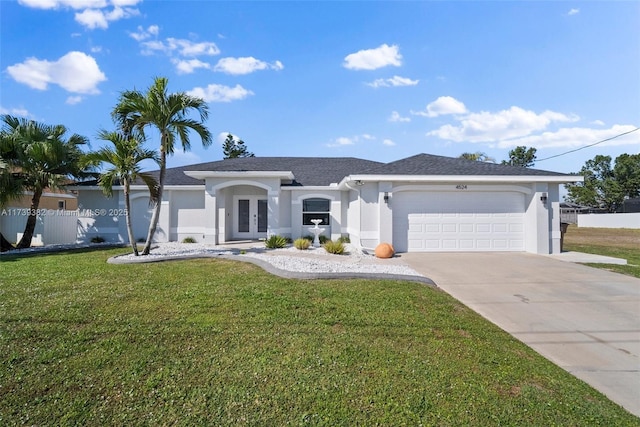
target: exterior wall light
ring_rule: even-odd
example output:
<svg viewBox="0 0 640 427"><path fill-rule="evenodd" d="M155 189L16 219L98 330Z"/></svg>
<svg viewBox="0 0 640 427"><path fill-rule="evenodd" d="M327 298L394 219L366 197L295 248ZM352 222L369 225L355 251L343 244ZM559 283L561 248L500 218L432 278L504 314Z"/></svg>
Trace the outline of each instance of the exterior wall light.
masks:
<svg viewBox="0 0 640 427"><path fill-rule="evenodd" d="M548 197L547 193L542 193L541 198L540 196L540 201L541 199L542 203L546 205L546 204Z"/></svg>
<svg viewBox="0 0 640 427"><path fill-rule="evenodd" d="M384 203L387 204L389 203L389 194L390 193L386 192L384 194L383 200L384 198Z"/></svg>

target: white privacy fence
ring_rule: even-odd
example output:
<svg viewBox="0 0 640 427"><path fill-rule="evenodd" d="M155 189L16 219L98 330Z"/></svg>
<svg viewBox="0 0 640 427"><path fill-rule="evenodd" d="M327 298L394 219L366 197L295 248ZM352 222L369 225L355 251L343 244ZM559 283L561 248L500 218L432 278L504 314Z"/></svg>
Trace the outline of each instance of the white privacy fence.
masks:
<svg viewBox="0 0 640 427"><path fill-rule="evenodd" d="M37 211L37 218L36 225L32 242L33 246L41 245L72 244L77 243L78 227L81 218L79 211L57 210L47 210L43 209ZM0 231L9 242L16 243L20 239L24 231L30 209L26 208L4 208L0 210Z"/></svg>
<svg viewBox="0 0 640 427"><path fill-rule="evenodd" d="M577 216L577 221L578 227L612 228L623 228L640 229L640 213L612 213L610 214L582 214Z"/></svg>

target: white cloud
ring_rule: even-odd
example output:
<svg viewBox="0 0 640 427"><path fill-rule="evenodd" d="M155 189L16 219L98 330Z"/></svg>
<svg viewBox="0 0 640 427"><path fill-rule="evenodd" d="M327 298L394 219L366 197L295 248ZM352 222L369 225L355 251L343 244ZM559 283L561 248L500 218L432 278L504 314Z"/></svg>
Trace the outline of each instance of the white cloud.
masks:
<svg viewBox="0 0 640 427"><path fill-rule="evenodd" d="M101 10L95 9L87 9L82 12L75 14L75 20L82 25L90 29L100 28L104 29L108 28L108 21L106 16Z"/></svg>
<svg viewBox="0 0 640 427"><path fill-rule="evenodd" d="M231 134L234 141L238 141L242 139L241 138L231 132L225 131L226 132L221 132L217 135L216 140L218 144L223 145L228 135Z"/></svg>
<svg viewBox="0 0 640 427"><path fill-rule="evenodd" d="M159 33L159 27L156 25L152 25L145 29L141 26L137 26L137 32L129 32L130 37L139 42L147 39L153 36L157 36Z"/></svg>
<svg viewBox="0 0 640 427"><path fill-rule="evenodd" d="M204 55L209 56L218 55L220 51L216 44L212 42L194 42L185 39L167 38L165 42L157 41L142 42L141 44L144 49L142 53L151 54L157 51L163 52L169 55L176 53L182 56L189 57L194 57Z"/></svg>
<svg viewBox="0 0 640 427"><path fill-rule="evenodd" d="M90 51L93 53L98 53L102 51L104 49L100 46L94 46L90 48Z"/></svg>
<svg viewBox="0 0 640 427"><path fill-rule="evenodd" d="M591 123L591 124L599 126L603 126L606 124L601 120L596 120L592 122Z"/></svg>
<svg viewBox="0 0 640 427"><path fill-rule="evenodd" d="M368 134L360 134L362 135L357 135L350 137L344 137L346 136L339 137L325 145L328 147L332 147L332 148L345 146L354 145L361 140L376 140L375 136Z"/></svg>
<svg viewBox="0 0 640 427"><path fill-rule="evenodd" d="M89 29L99 28L104 29L108 28L109 22L115 21L133 16L139 15L139 10L129 6L134 6L141 0L35 0L18 0L23 6L40 9L64 9L83 10L75 13L75 21ZM109 6L113 7L110 11L106 10Z"/></svg>
<svg viewBox="0 0 640 427"><path fill-rule="evenodd" d="M229 57L220 59L214 68L214 71L222 72L227 74L236 75L242 75L251 73L255 71L268 69L277 70L282 70L284 67L280 61L276 61L271 64L257 59L253 57L241 57L237 58Z"/></svg>
<svg viewBox="0 0 640 427"><path fill-rule="evenodd" d="M32 115L24 108L12 108L8 109L0 106L0 114L4 115L7 114L14 116L23 117L31 117Z"/></svg>
<svg viewBox="0 0 640 427"><path fill-rule="evenodd" d="M399 52L399 46L395 45L390 46L386 44L384 44L374 49L361 50L355 53L350 54L345 57L343 65L345 68L355 70L372 70L391 65L396 66L401 66L402 62L402 56Z"/></svg>
<svg viewBox="0 0 640 427"><path fill-rule="evenodd" d="M143 0L111 0L111 3L115 6L125 7L128 6L134 6Z"/></svg>
<svg viewBox="0 0 640 427"><path fill-rule="evenodd" d="M340 146L347 145L351 145L355 144L355 142L352 138L346 137L340 137L335 140L335 145Z"/></svg>
<svg viewBox="0 0 640 427"><path fill-rule="evenodd" d="M172 59L172 63L176 66L177 72L180 74L188 74L193 73L197 68L211 69L211 64L204 62L197 59L185 60Z"/></svg>
<svg viewBox="0 0 640 427"><path fill-rule="evenodd" d="M580 9L574 8L572 8L568 13L569 16L575 15L580 13Z"/></svg>
<svg viewBox="0 0 640 427"><path fill-rule="evenodd" d="M411 114L423 116L432 118L437 116L455 114L457 115L466 113L467 109L463 103L450 96L441 96L426 106L426 111L411 111Z"/></svg>
<svg viewBox="0 0 640 427"><path fill-rule="evenodd" d="M386 79L377 79L370 83L366 84L374 88L383 87L388 87L409 86L413 86L418 84L420 80L412 80L408 78L398 76L394 76L394 77Z"/></svg>
<svg viewBox="0 0 640 427"><path fill-rule="evenodd" d="M402 117L397 111L393 111L388 119L389 122L409 122L412 120L408 117Z"/></svg>
<svg viewBox="0 0 640 427"><path fill-rule="evenodd" d="M205 102L228 102L245 99L247 97L254 94L253 92L244 88L238 84L234 87L215 84L209 84L206 88L197 87L187 92L187 94L201 98L205 100Z"/></svg>
<svg viewBox="0 0 640 427"><path fill-rule="evenodd" d="M40 90L46 90L49 84L55 84L72 93L91 94L99 93L97 86L100 82L105 81L106 77L100 69L94 58L82 52L72 51L53 62L33 58L29 58L22 63L9 66L6 70L13 79L32 88Z"/></svg>
<svg viewBox="0 0 640 427"><path fill-rule="evenodd" d="M471 113L458 118L459 126L448 124L426 134L436 136L442 139L458 142L491 142L527 136L535 132L544 130L553 122L573 122L579 120L577 116L548 111L538 114L532 111L513 106L509 109L500 111L496 113L489 112Z"/></svg>
<svg viewBox="0 0 640 427"><path fill-rule="evenodd" d="M65 103L69 105L74 105L80 103L84 98L81 96L72 96L68 97Z"/></svg>
<svg viewBox="0 0 640 427"><path fill-rule="evenodd" d="M529 146L534 146L539 149L542 148L555 148L559 147L570 148L574 148L581 147L631 131L637 127L633 125L614 125L607 129L597 129L574 127L576 128L562 128L553 132L544 132L537 135L533 135L512 139L499 141L497 146L503 148L513 147L522 145ZM628 145L636 147L640 147L640 132L634 132L627 135L608 141L601 143L598 147L611 146L619 146Z"/></svg>
<svg viewBox="0 0 640 427"><path fill-rule="evenodd" d="M388 146L395 146L396 144L393 140L389 139L384 139L383 141L383 145Z"/></svg>
<svg viewBox="0 0 640 427"><path fill-rule="evenodd" d="M107 6L107 0L20 0L17 2L23 6L40 9L47 9L70 8L78 10L80 9L95 8L102 8Z"/></svg>

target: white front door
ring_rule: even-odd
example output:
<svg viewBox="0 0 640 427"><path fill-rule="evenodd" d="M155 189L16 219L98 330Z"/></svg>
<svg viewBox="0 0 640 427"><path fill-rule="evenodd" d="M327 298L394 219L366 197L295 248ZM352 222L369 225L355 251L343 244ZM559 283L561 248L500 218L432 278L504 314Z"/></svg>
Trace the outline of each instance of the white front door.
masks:
<svg viewBox="0 0 640 427"><path fill-rule="evenodd" d="M234 239L258 239L267 237L268 211L267 206L267 200L258 196L234 196Z"/></svg>

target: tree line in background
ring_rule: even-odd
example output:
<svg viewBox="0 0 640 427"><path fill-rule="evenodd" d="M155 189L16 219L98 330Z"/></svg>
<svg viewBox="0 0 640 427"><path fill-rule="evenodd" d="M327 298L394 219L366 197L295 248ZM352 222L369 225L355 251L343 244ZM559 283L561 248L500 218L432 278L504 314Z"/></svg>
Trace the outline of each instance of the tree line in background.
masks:
<svg viewBox="0 0 640 427"><path fill-rule="evenodd" d="M587 161L580 171L574 174L584 176L584 182L565 184L568 194L565 200L587 207L600 209L610 212L619 211L625 200L640 197L640 154L625 154L617 156L613 164L611 156L597 155L592 159ZM536 158L536 148L532 147L519 146L509 151L509 159L500 163L504 165L527 167L534 166ZM494 159L482 152L471 153L467 152L460 155L462 159L495 163Z"/></svg>
<svg viewBox="0 0 640 427"><path fill-rule="evenodd" d="M0 132L0 208L32 192L25 230L22 237L15 247L0 233L0 250L30 247L35 229L40 199L45 190L58 190L75 181L96 178L105 195L112 196L114 186L122 186L126 211L126 226L133 253L138 255L138 248L133 236L129 195L131 184L142 182L148 187L153 211L145 243L141 253L145 256L149 253L159 218L166 174L167 156L172 155L178 142L185 152L191 148L190 132L196 132L205 148L212 144L212 135L205 126L209 111L205 101L182 92L168 93L168 79L158 76L145 92L134 90L122 92L111 114L116 130L99 130L97 138L112 144L95 151L86 152L81 149L89 143L87 138L76 134L66 137L68 130L62 125L53 126L3 114ZM588 161L578 174L585 176L584 183L568 184L569 200L583 205L615 211L625 199L640 196L640 154L624 154L615 158L615 165L611 166L611 157L599 155ZM536 163L536 149L521 146L509 151L509 159L501 161L505 165L531 167ZM254 157L243 141L229 133L223 144L224 159ZM149 129L154 129L161 135L158 150L150 150L143 147ZM159 165L158 176L142 171L141 162L152 159ZM484 153L462 153L461 158L477 161L496 162ZM199 119L192 119L191 114L196 114Z"/></svg>

